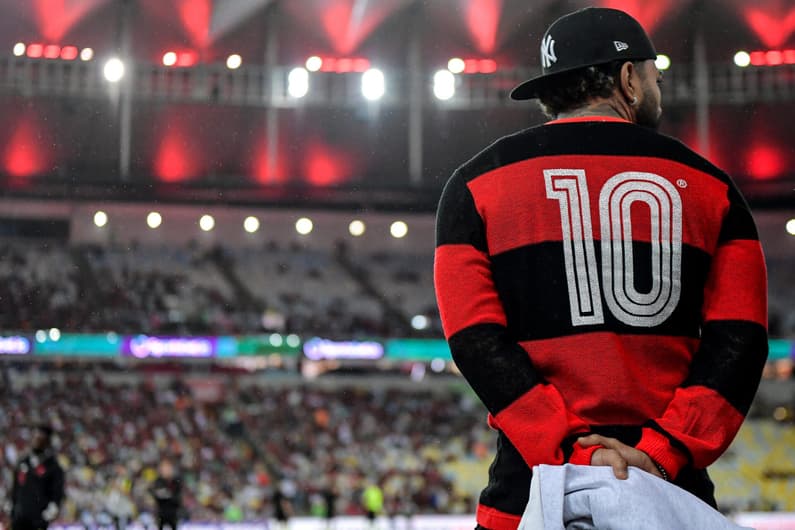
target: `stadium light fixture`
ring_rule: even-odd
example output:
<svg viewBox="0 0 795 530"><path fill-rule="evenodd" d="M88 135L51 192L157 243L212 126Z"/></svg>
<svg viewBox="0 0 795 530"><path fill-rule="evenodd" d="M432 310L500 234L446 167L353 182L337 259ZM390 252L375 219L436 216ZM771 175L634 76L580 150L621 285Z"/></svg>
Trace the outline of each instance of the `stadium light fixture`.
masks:
<svg viewBox="0 0 795 530"><path fill-rule="evenodd" d="M44 58L51 59L55 59L59 57L61 52L61 47L58 45L51 44L45 46L43 53Z"/></svg>
<svg viewBox="0 0 795 530"><path fill-rule="evenodd" d="M310 72L317 72L322 68L323 64L323 60L318 56L312 56L307 59L305 64L306 68Z"/></svg>
<svg viewBox="0 0 795 530"><path fill-rule="evenodd" d="M57 328L51 328L48 333L50 340L55 341L59 341L61 337L61 333L59 329Z"/></svg>
<svg viewBox="0 0 795 530"><path fill-rule="evenodd" d="M94 55L93 49L86 47L88 48L83 48L80 52L80 59L83 61L89 61L93 59Z"/></svg>
<svg viewBox="0 0 795 530"><path fill-rule="evenodd" d="M750 54L745 51L737 51L734 56L734 62L736 66L741 67L746 67L750 65L751 61Z"/></svg>
<svg viewBox="0 0 795 530"><path fill-rule="evenodd" d="M656 59L655 64L659 70L664 71L669 69L671 65L671 60L668 55L662 54L658 54Z"/></svg>
<svg viewBox="0 0 795 530"><path fill-rule="evenodd" d="M30 58L38 58L42 57L44 50L44 46L38 43L35 43L27 45L26 50L26 55Z"/></svg>
<svg viewBox="0 0 795 530"><path fill-rule="evenodd" d="M13 55L19 57L25 55L26 50L26 46L23 42L19 42L14 45L13 50Z"/></svg>
<svg viewBox="0 0 795 530"><path fill-rule="evenodd" d="M294 334L288 334L285 339L287 346L294 348L299 346L300 344L300 339L298 335Z"/></svg>
<svg viewBox="0 0 795 530"><path fill-rule="evenodd" d="M95 213L93 219L95 226L101 228L107 225L108 220L108 216L105 212L100 210Z"/></svg>
<svg viewBox="0 0 795 530"><path fill-rule="evenodd" d="M794 218L787 221L785 226L787 233L793 236L795 236L795 218Z"/></svg>
<svg viewBox="0 0 795 530"><path fill-rule="evenodd" d="M68 61L75 60L78 56L78 50L76 46L64 46L60 51L60 58L63 60L70 60Z"/></svg>
<svg viewBox="0 0 795 530"><path fill-rule="evenodd" d="M298 99L303 98L308 93L309 87L309 77L308 72L305 68L297 67L290 71L288 75L288 94L292 97Z"/></svg>
<svg viewBox="0 0 795 530"><path fill-rule="evenodd" d="M201 217L199 221L199 225L202 231L208 232L212 230L215 226L215 219L210 214L206 214Z"/></svg>
<svg viewBox="0 0 795 530"><path fill-rule="evenodd" d="M242 65L242 57L238 54L232 54L227 57L226 63L227 69L234 70L238 68Z"/></svg>
<svg viewBox="0 0 795 530"><path fill-rule="evenodd" d="M177 55L174 51L169 51L164 54L162 58L162 62L164 66L174 66L177 61Z"/></svg>
<svg viewBox="0 0 795 530"><path fill-rule="evenodd" d="M383 73L380 69L371 68L363 73L361 87L363 96L368 100L373 101L381 99L385 93L385 82Z"/></svg>
<svg viewBox="0 0 795 530"><path fill-rule="evenodd" d="M443 359L439 358L435 358L431 360L430 366L431 370L436 373L440 373L444 371L446 363Z"/></svg>
<svg viewBox="0 0 795 530"><path fill-rule="evenodd" d="M425 330L428 326L428 318L423 315L414 315L411 320L411 325L413 329L418 330Z"/></svg>
<svg viewBox="0 0 795 530"><path fill-rule="evenodd" d="M250 216L245 219L243 224L244 230L248 233L254 233L258 231L260 227L260 222L258 218L253 216Z"/></svg>
<svg viewBox="0 0 795 530"><path fill-rule="evenodd" d="M298 233L302 235L308 235L313 229L313 223L310 218L303 217L298 219L295 224L295 228Z"/></svg>
<svg viewBox="0 0 795 530"><path fill-rule="evenodd" d="M353 237L358 237L364 234L366 227L363 221L357 219L352 221L349 225L349 232Z"/></svg>
<svg viewBox="0 0 795 530"><path fill-rule="evenodd" d="M390 232L393 237L398 239L402 238L406 236L408 231L408 228L406 223L402 221L396 221L391 224L390 228Z"/></svg>
<svg viewBox="0 0 795 530"><path fill-rule="evenodd" d="M443 101L451 99L455 94L455 75L448 70L439 70L434 75L434 80L433 91L436 98Z"/></svg>
<svg viewBox="0 0 795 530"><path fill-rule="evenodd" d="M455 57L457 58L451 58L448 62L447 68L451 73L456 74L460 74L464 72L465 66L465 62L463 59Z"/></svg>
<svg viewBox="0 0 795 530"><path fill-rule="evenodd" d="M123 78L125 71L125 67L123 61L117 57L113 57L106 62L103 69L103 73L105 78L108 82L115 83L119 82Z"/></svg>
<svg viewBox="0 0 795 530"><path fill-rule="evenodd" d="M47 339L47 334L48 333L43 330L37 330L35 334L35 340L39 343L44 343Z"/></svg>
<svg viewBox="0 0 795 530"><path fill-rule="evenodd" d="M151 229L155 229L162 225L162 217L160 213L154 211L147 214L147 224Z"/></svg>

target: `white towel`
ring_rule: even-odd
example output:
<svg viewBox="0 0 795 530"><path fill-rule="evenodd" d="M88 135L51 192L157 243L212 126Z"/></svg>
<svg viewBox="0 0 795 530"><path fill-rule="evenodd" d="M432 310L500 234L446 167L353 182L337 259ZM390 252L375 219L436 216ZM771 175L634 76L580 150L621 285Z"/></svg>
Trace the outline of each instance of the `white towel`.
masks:
<svg viewBox="0 0 795 530"><path fill-rule="evenodd" d="M747 528L734 524L717 511L690 493L668 482L634 467L630 467L627 480L616 479L611 467L566 465L560 466L543 465L534 467L529 501L519 526L518 530L705 530L735 530Z"/></svg>

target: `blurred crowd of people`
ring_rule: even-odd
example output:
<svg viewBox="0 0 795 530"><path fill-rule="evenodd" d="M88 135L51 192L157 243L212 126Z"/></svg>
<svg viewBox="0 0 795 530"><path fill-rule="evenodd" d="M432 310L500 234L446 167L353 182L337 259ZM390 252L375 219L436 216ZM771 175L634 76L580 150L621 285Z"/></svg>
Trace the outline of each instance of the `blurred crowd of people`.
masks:
<svg viewBox="0 0 795 530"><path fill-rule="evenodd" d="M213 335L254 333L268 331L314 335L320 333L347 339L359 337L442 336L431 281L432 258L391 260L397 265L386 271L379 270L384 257L346 255L346 268L339 263L340 255L334 252L323 252L294 245L282 248L272 242L259 247L233 252L219 247L208 249L189 244L182 247L112 246L68 247L62 243L21 242L6 242L0 250L0 298L15 311L0 309L0 330L24 332L55 327L67 332L98 332ZM424 325L413 328L409 323L418 310L427 318Z"/></svg>
<svg viewBox="0 0 795 530"><path fill-rule="evenodd" d="M295 515L327 514L330 496L337 514L362 515L367 512L361 497L368 485L382 490L384 511L389 514L469 513L475 508L472 493L455 488L446 464L462 461L488 459L490 439L483 410L473 397L452 392L380 390L347 387L326 390L301 385L278 388L247 386L238 388L233 377L221 400L201 403L178 378L163 388L146 381L107 383L107 377L67 372L61 383L36 386L10 383L7 369L0 394L0 431L5 433L0 461L0 498L8 495L16 462L23 456L36 424L46 423L54 428L53 443L66 474L66 498L59 519L67 521L130 520L153 517L155 506L151 492L163 460L173 463L181 484L183 517L195 521L252 520L275 516L281 495Z"/></svg>

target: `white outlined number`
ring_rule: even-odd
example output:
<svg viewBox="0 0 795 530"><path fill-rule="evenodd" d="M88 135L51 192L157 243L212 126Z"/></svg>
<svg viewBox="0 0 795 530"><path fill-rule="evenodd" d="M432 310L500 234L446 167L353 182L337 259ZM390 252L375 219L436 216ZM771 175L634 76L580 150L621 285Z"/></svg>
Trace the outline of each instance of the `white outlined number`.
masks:
<svg viewBox="0 0 795 530"><path fill-rule="evenodd" d="M602 282L606 304L615 318L625 324L636 327L652 327L662 324L675 310L681 294L682 214L681 198L675 186L659 175L645 172L624 172L615 175L606 182L599 194L599 220L601 228ZM584 169L551 169L544 171L547 198L557 200L560 206L563 249L571 313L572 325L578 326L604 323L601 294L590 210L590 198ZM636 201L645 204L649 211L650 220L651 272L652 284L649 292L641 293L635 287L631 208Z"/></svg>

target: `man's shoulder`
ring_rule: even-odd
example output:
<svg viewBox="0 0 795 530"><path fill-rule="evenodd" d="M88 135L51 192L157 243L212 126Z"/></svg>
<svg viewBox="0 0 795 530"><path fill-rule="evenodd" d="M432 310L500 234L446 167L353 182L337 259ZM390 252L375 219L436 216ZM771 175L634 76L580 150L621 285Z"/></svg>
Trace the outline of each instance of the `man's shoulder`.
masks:
<svg viewBox="0 0 795 530"><path fill-rule="evenodd" d="M494 169L538 155L538 143L532 140L543 134L544 126L538 125L499 138L458 167L453 175L467 182Z"/></svg>

